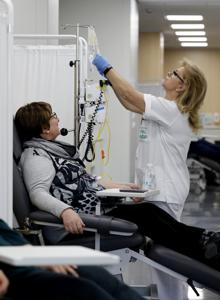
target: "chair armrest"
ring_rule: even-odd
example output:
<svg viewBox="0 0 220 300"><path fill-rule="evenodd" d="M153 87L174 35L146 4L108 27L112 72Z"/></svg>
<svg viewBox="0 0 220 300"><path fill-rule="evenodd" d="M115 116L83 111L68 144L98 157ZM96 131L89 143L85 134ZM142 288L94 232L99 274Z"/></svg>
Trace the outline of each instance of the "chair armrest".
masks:
<svg viewBox="0 0 220 300"><path fill-rule="evenodd" d="M135 233L138 229L137 225L131 222L121 219L103 215L98 215L80 214L80 216L86 225L87 226L91 228L96 228L98 233L105 234L131 235Z"/></svg>
<svg viewBox="0 0 220 300"><path fill-rule="evenodd" d="M80 213L82 214L79 214L86 226L85 230L89 231L93 231L97 232L101 234L113 234L118 235L129 236L135 233L138 229L137 225L131 222L117 218L112 217L103 215L98 215L100 216L94 215ZM61 219L49 213L42 211L35 211L30 213L27 222L29 222L29 225L33 223L34 224L46 226L50 226L63 227L63 224Z"/></svg>
<svg viewBox="0 0 220 300"><path fill-rule="evenodd" d="M59 227L63 226L63 224L62 219L59 218L49 213L44 211L37 210L32 212L31 212L28 217L27 221L34 224L45 225L45 223L51 224L51 226L55 226Z"/></svg>

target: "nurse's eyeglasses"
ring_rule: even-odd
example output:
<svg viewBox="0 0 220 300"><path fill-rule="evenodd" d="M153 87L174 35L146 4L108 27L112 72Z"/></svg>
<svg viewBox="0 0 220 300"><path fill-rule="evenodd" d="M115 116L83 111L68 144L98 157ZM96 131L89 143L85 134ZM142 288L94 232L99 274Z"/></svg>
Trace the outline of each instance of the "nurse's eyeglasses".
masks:
<svg viewBox="0 0 220 300"><path fill-rule="evenodd" d="M172 70L174 71L168 72L168 77L172 77L173 75L177 77L182 83L185 83L183 78L178 74L176 70Z"/></svg>
<svg viewBox="0 0 220 300"><path fill-rule="evenodd" d="M58 117L56 113L54 112L52 112L50 116L50 120L52 118L58 119Z"/></svg>

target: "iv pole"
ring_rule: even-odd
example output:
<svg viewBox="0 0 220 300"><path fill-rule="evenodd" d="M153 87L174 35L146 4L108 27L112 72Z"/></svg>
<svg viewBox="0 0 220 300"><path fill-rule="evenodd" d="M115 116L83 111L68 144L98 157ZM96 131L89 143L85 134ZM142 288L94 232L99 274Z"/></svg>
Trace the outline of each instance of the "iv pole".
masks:
<svg viewBox="0 0 220 300"><path fill-rule="evenodd" d="M80 119L79 110L80 90L80 69L79 50L79 24L77 24L76 27L76 59L74 63L74 71L75 69L74 76L74 112L75 116L74 121L74 144L78 149L79 141L79 125Z"/></svg>
<svg viewBox="0 0 220 300"><path fill-rule="evenodd" d="M79 29L80 27L84 28L88 28L89 26L90 25L86 25L80 26L79 24L75 25L69 24L67 24L63 26L63 28L64 30L69 27L76 27L76 59L73 64L70 64L70 66L74 66L74 101L75 99L74 106L74 144L78 149L79 143L79 138L80 118L79 109L80 97L80 83L81 85L80 78L80 68L79 49Z"/></svg>

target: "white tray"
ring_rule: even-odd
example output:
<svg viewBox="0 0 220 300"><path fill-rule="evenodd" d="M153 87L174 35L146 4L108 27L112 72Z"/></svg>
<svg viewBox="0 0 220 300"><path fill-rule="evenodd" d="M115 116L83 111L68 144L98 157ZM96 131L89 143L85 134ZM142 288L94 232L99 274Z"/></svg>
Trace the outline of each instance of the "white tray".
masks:
<svg viewBox="0 0 220 300"><path fill-rule="evenodd" d="M80 246L2 246L0 249L0 261L13 265L18 266L26 266L30 265L34 266L41 265L65 264L86 265L110 265L119 263L119 257L116 255L110 254Z"/></svg>
<svg viewBox="0 0 220 300"><path fill-rule="evenodd" d="M96 195L100 197L104 197L108 196L115 197L130 197L146 198L154 195L159 194L159 190L150 190L143 192L132 192L132 190L128 192L120 192L118 188L116 189L107 189L100 191L96 192Z"/></svg>

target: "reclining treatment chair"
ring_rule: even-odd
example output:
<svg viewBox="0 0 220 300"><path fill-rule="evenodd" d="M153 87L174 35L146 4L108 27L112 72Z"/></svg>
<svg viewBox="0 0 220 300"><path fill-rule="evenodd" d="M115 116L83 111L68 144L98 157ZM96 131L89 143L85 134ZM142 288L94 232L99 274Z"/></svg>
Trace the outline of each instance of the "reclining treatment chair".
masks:
<svg viewBox="0 0 220 300"><path fill-rule="evenodd" d="M215 183L219 184L220 180L220 145L212 143L203 138L196 141L192 141L190 145L187 161L188 166L190 174L191 190L196 193L199 194L205 190L207 185L211 183Z"/></svg>
<svg viewBox="0 0 220 300"><path fill-rule="evenodd" d="M139 260L172 276L188 283L197 294L194 284L194 281L197 286L206 288L220 294L220 273L208 266L193 259L157 244L152 243L151 247L145 251L145 256L137 252L145 243L145 238L137 232L137 226L130 222L124 220L112 218L107 216L97 216L81 214L81 216L86 225L86 229L97 233L101 235L100 240L100 250L105 251L109 251L120 256L125 256L128 263L132 259ZM31 205L28 194L25 188L24 184L17 166L21 153L21 144L15 126L14 127L14 147L13 156L14 160L13 191L13 207L15 216L21 229L28 234L37 234L40 238L41 243L43 243L43 238L41 230L43 226L63 226L60 219L48 213L38 210ZM93 248L95 247L95 241L94 236L90 234L75 237L73 234L73 239L67 244L75 245L81 245ZM118 268L120 274L123 269L123 262ZM117 274L117 270L113 270L113 274ZM66 244L61 242L59 245Z"/></svg>
<svg viewBox="0 0 220 300"><path fill-rule="evenodd" d="M52 226L63 227L62 220L53 215L44 211L40 211L31 204L29 197L19 170L17 164L20 158L22 150L21 143L14 123L13 132L14 135L13 142L13 210L18 223L24 234L32 234L38 236L38 242L41 244L48 244L48 243L42 234L42 228L45 226ZM101 239L100 248L104 251L108 251L124 247L129 244L131 248L140 247L144 242L144 238L141 234L137 233L137 228L136 224L119 219L106 216L100 216L84 214L80 214L80 215L86 226L85 231L97 233L101 234ZM60 241L62 245L70 243L71 245L80 244L91 248L95 248L95 243L94 234L88 234L82 237L73 236L73 240L64 242ZM118 235L120 235L120 240L118 236Z"/></svg>
<svg viewBox="0 0 220 300"><path fill-rule="evenodd" d="M122 252L127 253L124 249L128 248L137 251L145 244L145 237L137 232L138 229L136 224L120 219L107 216L79 214L86 226L85 231L83 235L72 235L72 239L60 241L57 245L79 245L104 251L110 251L120 249L122 249ZM62 220L51 214L44 211L39 210L31 204L29 197L20 172L17 165L21 155L22 150L21 143L14 123L13 125L13 205L13 209L15 217L19 226L18 230L33 244L51 245L47 240L43 234L43 228L46 226L50 226L63 227ZM128 261L126 254L125 263L122 258L121 264L115 266L115 270L111 270L113 274L123 277L123 268Z"/></svg>

